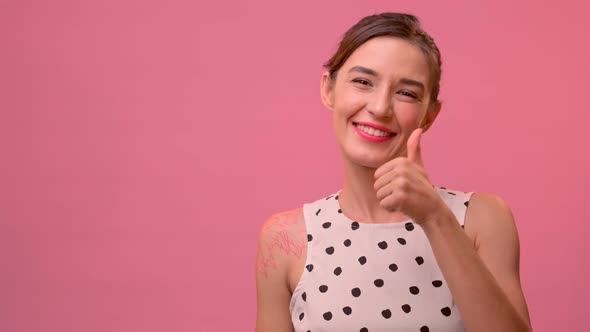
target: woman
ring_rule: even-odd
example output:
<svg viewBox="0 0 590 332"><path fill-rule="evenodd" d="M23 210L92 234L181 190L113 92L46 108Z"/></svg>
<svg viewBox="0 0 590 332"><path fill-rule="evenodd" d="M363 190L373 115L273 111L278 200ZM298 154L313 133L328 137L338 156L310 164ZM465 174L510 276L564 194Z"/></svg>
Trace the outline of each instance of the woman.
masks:
<svg viewBox="0 0 590 332"><path fill-rule="evenodd" d="M260 234L257 264L257 332L300 331L430 331L434 332L531 331L531 325L519 278L519 240L510 208L499 198L491 194L469 193L432 186L421 160L420 136L431 127L442 107L438 99L441 64L439 50L430 36L421 29L417 18L409 14L385 13L363 18L346 33L336 53L326 64L326 70L321 79L321 97L324 104L333 114L333 127L343 156L345 175L342 190L318 199L298 209L273 215L265 224Z"/></svg>

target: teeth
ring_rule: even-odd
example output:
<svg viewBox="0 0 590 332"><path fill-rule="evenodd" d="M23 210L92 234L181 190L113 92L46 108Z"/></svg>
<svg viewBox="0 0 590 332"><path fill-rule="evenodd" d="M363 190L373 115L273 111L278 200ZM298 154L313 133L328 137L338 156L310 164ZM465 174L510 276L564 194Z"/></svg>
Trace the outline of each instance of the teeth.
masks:
<svg viewBox="0 0 590 332"><path fill-rule="evenodd" d="M374 128L359 124L355 125L361 130L366 133L373 136L382 137L390 136L390 134L386 132L379 130L378 130Z"/></svg>

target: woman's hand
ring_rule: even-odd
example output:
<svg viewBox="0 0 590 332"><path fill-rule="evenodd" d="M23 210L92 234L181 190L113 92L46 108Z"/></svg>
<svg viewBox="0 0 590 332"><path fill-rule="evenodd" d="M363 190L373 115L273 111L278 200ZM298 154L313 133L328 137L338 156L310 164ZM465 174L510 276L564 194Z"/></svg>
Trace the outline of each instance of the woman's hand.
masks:
<svg viewBox="0 0 590 332"><path fill-rule="evenodd" d="M407 146L408 157L399 157L387 162L377 169L375 173L375 182L374 186L376 194L381 206L392 212L400 212L406 215L418 224L422 224L434 219L444 213L451 211L441 198L437 191L431 183L425 171L421 155L420 142L423 129L419 128L412 133L408 139Z"/></svg>

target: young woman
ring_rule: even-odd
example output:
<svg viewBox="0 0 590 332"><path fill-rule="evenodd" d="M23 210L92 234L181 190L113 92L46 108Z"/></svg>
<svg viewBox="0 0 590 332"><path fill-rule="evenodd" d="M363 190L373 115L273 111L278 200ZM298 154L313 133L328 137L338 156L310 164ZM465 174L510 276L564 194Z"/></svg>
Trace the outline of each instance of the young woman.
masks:
<svg viewBox="0 0 590 332"><path fill-rule="evenodd" d="M491 332L531 331L531 325L519 278L519 240L510 208L496 195L458 191L432 185L421 160L420 136L431 127L441 108L438 98L441 69L440 53L432 38L422 30L416 17L407 14L383 13L365 17L347 31L321 78L321 97L324 104L333 114L333 128L343 156L345 177L342 189L296 209L274 215L265 224L260 234L257 264L257 332L306 331L342 331Z"/></svg>

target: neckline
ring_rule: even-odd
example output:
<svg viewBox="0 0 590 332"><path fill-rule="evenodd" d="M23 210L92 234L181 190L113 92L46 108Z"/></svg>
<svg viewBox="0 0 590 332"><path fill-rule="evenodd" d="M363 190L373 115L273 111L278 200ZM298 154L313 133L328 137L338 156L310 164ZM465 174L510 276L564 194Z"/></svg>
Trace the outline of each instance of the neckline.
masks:
<svg viewBox="0 0 590 332"><path fill-rule="evenodd" d="M340 215L345 221L352 224L356 223L360 226L364 227L379 228L405 227L407 224L411 224L417 227L417 225L412 219L408 219L396 222L378 223L371 223L360 221L354 220L348 217L345 213L341 208L339 198L341 191L342 190L338 190L335 194L332 195Z"/></svg>

